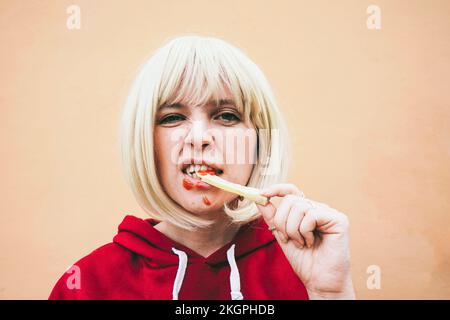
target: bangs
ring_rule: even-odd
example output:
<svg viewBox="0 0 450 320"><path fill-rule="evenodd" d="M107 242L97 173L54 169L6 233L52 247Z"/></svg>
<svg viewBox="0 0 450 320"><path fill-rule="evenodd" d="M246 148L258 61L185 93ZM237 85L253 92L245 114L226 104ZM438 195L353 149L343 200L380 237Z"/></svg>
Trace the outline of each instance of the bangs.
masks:
<svg viewBox="0 0 450 320"><path fill-rule="evenodd" d="M255 116L259 111L258 103L254 103L251 93L255 90L250 80L248 67L236 48L232 48L229 44L216 39L212 41L207 38L185 37L185 38L169 44L169 50L165 67L162 74L158 101L159 106L174 104L178 103L191 106L201 106L213 102L217 107L221 99L232 99L236 108L244 117L245 121L255 124Z"/></svg>

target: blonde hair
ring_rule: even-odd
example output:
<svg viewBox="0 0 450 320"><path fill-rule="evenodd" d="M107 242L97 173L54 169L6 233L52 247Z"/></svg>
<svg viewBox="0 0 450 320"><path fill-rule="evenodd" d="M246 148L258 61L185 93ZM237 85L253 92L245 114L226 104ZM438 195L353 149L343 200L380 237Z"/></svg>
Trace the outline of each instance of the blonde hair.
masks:
<svg viewBox="0 0 450 320"><path fill-rule="evenodd" d="M161 105L168 103L174 103L183 99L194 105L201 105L212 99L217 99L226 88L232 93L237 108L254 127L258 136L257 159L247 185L258 188L262 188L285 180L288 168L288 149L289 142L285 124L268 81L259 67L240 50L221 39L194 35L176 37L156 51L142 66L131 88L123 110L120 126L120 150L124 175L140 206L154 219L169 222L189 230L208 227L212 222L194 215L183 208L168 196L161 185L156 172L153 144L153 132L156 112ZM231 207L231 203L224 204L224 211L229 216L232 223L244 224L261 216L254 203L244 199Z"/></svg>

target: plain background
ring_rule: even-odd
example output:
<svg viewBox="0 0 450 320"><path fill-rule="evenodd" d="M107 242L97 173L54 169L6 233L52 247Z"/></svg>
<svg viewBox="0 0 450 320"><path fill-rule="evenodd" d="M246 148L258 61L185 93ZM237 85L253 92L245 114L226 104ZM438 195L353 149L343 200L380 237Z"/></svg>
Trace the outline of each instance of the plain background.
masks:
<svg viewBox="0 0 450 320"><path fill-rule="evenodd" d="M353 280L358 298L374 299L425 298L450 298L450 204L450 125L450 2L434 0L377 1L210 1L88 1L0 0L0 145L1 154L0 205L0 299L46 299L56 281L70 265L96 248L111 241L124 215L147 216L136 203L121 174L117 140L119 115L130 85L138 68L152 52L170 38L188 33L218 36L243 49L266 73L288 122L294 145L290 182L297 184L309 197L328 204L347 214L351 223L351 245ZM68 30L66 8L73 3L81 8L81 30ZM381 8L381 30L368 30L366 8L373 3ZM367 286L367 268L373 264L381 268L381 290L369 290Z"/></svg>

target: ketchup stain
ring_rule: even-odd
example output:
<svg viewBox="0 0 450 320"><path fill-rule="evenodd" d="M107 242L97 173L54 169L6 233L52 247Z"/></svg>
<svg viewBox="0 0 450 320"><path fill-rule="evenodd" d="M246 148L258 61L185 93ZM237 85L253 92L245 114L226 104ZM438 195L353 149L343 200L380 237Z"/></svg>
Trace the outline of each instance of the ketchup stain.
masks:
<svg viewBox="0 0 450 320"><path fill-rule="evenodd" d="M203 196L203 202L204 204L209 206L210 204L211 206L211 203L207 197L205 196Z"/></svg>
<svg viewBox="0 0 450 320"><path fill-rule="evenodd" d="M186 178L184 178L183 181L183 187L188 190L192 189L194 186L193 182L189 180Z"/></svg>
<svg viewBox="0 0 450 320"><path fill-rule="evenodd" d="M193 182L193 181L187 178L184 178L182 182L183 182L183 186L186 190L190 190L195 187L199 189L203 189L208 187L210 186L203 186L202 184ZM203 200L202 198L204 204L209 206L211 203L209 199L205 196L203 196ZM199 182L201 182L200 180Z"/></svg>
<svg viewBox="0 0 450 320"><path fill-rule="evenodd" d="M209 186L204 184L203 182L203 185L201 180L200 179L197 183L193 181L191 180L193 179L183 178L183 187L188 190L190 190L195 187L198 189L205 189L209 188ZM214 170L199 170L198 173L202 175L207 174L214 175L216 174Z"/></svg>

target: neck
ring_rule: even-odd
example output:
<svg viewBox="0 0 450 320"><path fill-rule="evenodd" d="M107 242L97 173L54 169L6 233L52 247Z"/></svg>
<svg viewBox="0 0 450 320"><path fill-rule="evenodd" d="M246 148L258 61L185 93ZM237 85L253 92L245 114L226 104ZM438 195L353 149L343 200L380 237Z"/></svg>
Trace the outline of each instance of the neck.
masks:
<svg viewBox="0 0 450 320"><path fill-rule="evenodd" d="M185 246L204 257L207 257L231 241L239 230L239 226L230 223L226 216L215 220L211 227L203 229L199 229L195 231L191 231L181 228L166 221L163 221L157 224L154 228L176 242L181 243Z"/></svg>

